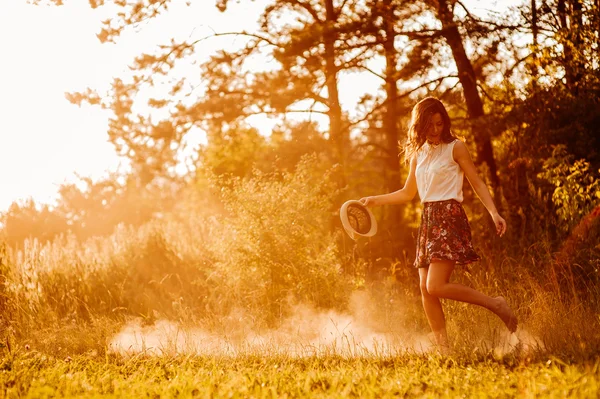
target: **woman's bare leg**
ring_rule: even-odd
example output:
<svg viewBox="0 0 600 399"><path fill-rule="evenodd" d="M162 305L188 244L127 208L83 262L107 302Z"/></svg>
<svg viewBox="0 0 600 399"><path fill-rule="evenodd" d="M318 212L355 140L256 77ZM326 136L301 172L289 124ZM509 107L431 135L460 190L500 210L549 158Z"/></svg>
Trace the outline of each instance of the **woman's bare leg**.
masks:
<svg viewBox="0 0 600 399"><path fill-rule="evenodd" d="M503 297L497 297L493 298L465 285L449 282L451 274L454 269L454 262L448 261L432 261L427 274L426 289L429 294L436 297L450 299L469 303L481 306L491 311L500 317L510 331L512 332L516 331L517 325L517 319Z"/></svg>
<svg viewBox="0 0 600 399"><path fill-rule="evenodd" d="M441 303L438 297L433 296L428 293L426 284L427 282L428 268L419 268L420 286L422 297L422 301L426 316L433 333L437 345L441 351L445 351L448 349L449 345L446 328L445 319Z"/></svg>

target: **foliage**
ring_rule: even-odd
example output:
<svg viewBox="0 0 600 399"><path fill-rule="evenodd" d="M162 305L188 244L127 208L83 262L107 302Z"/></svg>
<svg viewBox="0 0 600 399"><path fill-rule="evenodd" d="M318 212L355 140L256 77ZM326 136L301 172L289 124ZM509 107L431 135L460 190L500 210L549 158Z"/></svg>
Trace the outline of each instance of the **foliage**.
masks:
<svg viewBox="0 0 600 399"><path fill-rule="evenodd" d="M543 171L539 176L553 184L555 188L551 198L555 205L558 218L562 223L561 228L568 231L583 217L589 214L592 209L600 203L600 169L597 173L591 170L589 162L583 159L573 161L573 156L567 153L565 146L559 145L554 147L551 157L545 160L543 166Z"/></svg>
<svg viewBox="0 0 600 399"><path fill-rule="evenodd" d="M203 170L207 170L218 176L223 175L230 175L238 177L243 177L251 173L253 165L262 160L266 154L267 144L265 138L259 134L257 130L250 127L236 126L230 126L226 131L213 137L204 148L200 149L200 161Z"/></svg>
<svg viewBox="0 0 600 399"><path fill-rule="evenodd" d="M48 205L39 206L31 199L24 202L13 202L7 211L2 213L2 238L12 246L21 245L27 239L31 239L36 238L42 241L49 241L66 232L68 228L68 223L66 219L52 210Z"/></svg>
<svg viewBox="0 0 600 399"><path fill-rule="evenodd" d="M267 2L256 30L218 33L205 37L181 39L165 36L154 52L139 55L131 64L133 78L115 77L111 91L102 96L90 89L67 95L75 103L86 101L109 109L113 115L108 134L119 154L131 158L134 172L142 187L154 179L170 174L184 137L193 129L203 129L211 141L204 152L207 169L247 176L249 166L264 154L265 146L249 132L234 134L249 116L257 114L285 117L296 112L322 115L330 122L328 132L319 132L326 151L335 161L341 150L346 155L341 164L353 164L357 146L365 145L372 151L360 151L364 159L385 155L389 162L371 166L386 169L384 187L397 189L400 172L396 161L397 131L401 129L398 114L405 113L415 99L431 93L444 99L461 126L477 144L476 158L487 162L495 194L500 197L494 172L497 148L491 147L490 138L504 137L502 130L520 130L530 142L530 148L518 148L499 163L499 173L512 174L501 165L514 165L535 156L534 151L542 149L546 158L548 144L567 144L570 152L587 159L597 168L596 143L598 72L598 15L596 2L555 0L541 4L526 2L504 14L480 15L459 2L435 1L406 2L401 0L325 2L274 0ZM99 39L111 42L142 21L149 22L172 10L173 1L158 2L115 2L116 14L104 22ZM338 81L360 71L381 78L381 85L369 90L358 104L359 113L345 115L340 108ZM201 82L192 81L192 76L179 76L177 66L197 63L205 42L234 35L242 45L212 54L199 64ZM214 4L225 14L234 10L239 4L224 0ZM147 88L167 87L151 99L143 93ZM518 168L521 182L538 172ZM513 179L505 179L503 190L511 196ZM154 110L148 115L136 111L145 104ZM536 37L531 45L518 37L531 34ZM344 186L349 175L347 168L338 180ZM271 61L258 67L255 60L264 57ZM89 1L92 9L105 4L101 1ZM373 64L385 64L385 68L373 68ZM454 89L460 81L463 92ZM518 128L524 121L530 128Z"/></svg>
<svg viewBox="0 0 600 399"><path fill-rule="evenodd" d="M297 170L278 174L254 173L252 177L222 181L213 177L213 190L223 199L223 205L192 197L188 201L181 200L172 212L139 228L122 226L110 236L80 241L71 236L43 245L29 241L21 252L4 247L0 262L3 277L0 305L5 316L3 333L9 340L51 351L60 346L63 354L83 353L87 350L105 350L102 342L88 337L106 339L133 317L141 317L147 326L161 319L202 326L211 332L224 328L227 333L247 337L248 330L283 326L299 312L299 305L308 306L323 312L354 310L362 323L409 338L428 329L420 304L416 273L400 264L384 278L385 284L364 283L364 265L358 258L342 268L335 238L327 226L331 221L331 199L335 192L328 170L314 157L300 161ZM502 294L514 305L524 330L537 334L543 345L539 353L555 353L578 359L600 352L598 321L593 317L598 308L598 285L592 279L583 287L571 269L552 256L548 243L542 243L536 248L530 248L517 260L495 250L483 252L483 267L458 274L456 278L485 292ZM469 311L463 304L449 303L449 332L459 331L456 347L460 354L479 340L484 352L497 338L496 324L490 323L489 314ZM357 287L372 293L373 303L352 301Z"/></svg>
<svg viewBox="0 0 600 399"><path fill-rule="evenodd" d="M210 278L211 283L222 285L221 289L235 294L237 303L243 303L251 308L269 309L270 316L285 314L286 301L311 303L316 306L335 307L342 306L347 295L334 237L329 228L331 203L336 187L330 178L331 172L326 170L318 173L317 157L302 159L295 171L276 174L263 174L257 171L253 177L248 179L235 179L231 187L222 189L223 199L228 215L223 222L223 229L215 246L215 274Z"/></svg>
<svg viewBox="0 0 600 399"><path fill-rule="evenodd" d="M42 243L51 241L60 236L71 234L84 240L90 237L110 235L117 225L140 226L149 221L156 213L168 211L171 207L177 192L181 189L181 183L176 180L166 180L142 187L133 175L124 176L112 175L97 181L87 178L81 178L75 183L65 183L59 187L59 197L53 206L36 204L32 199L22 203L14 202L7 211L2 213L2 235L10 246L22 248L25 239L36 240Z"/></svg>
<svg viewBox="0 0 600 399"><path fill-rule="evenodd" d="M6 308L16 313L13 320L22 327L20 333L46 325L56 325L66 320L76 323L91 323L100 315L120 320L125 316L141 316L150 321L159 317L195 319L214 314L225 315L237 308L243 308L258 319L273 320L280 318L295 304L301 302L329 308L343 306L347 298L352 276L342 275L334 234L329 232L331 198L335 194L327 166L314 157L301 160L295 171L278 174L263 174L257 171L251 179L213 180L222 192L225 209L220 205L192 197L180 201L172 211L139 227L121 224L110 236L79 239L72 235L56 239L49 244L27 239L22 250L9 250L1 262L5 270Z"/></svg>
<svg viewBox="0 0 600 399"><path fill-rule="evenodd" d="M599 6L597 2L589 0L553 0L539 4L535 21L531 12L522 14L538 36L532 50L533 56L530 61L532 65L532 78L537 79L552 86L564 84L569 92L577 96L592 87L598 90L599 86L598 66L600 59L598 50L600 45L598 34L600 30L599 19Z"/></svg>

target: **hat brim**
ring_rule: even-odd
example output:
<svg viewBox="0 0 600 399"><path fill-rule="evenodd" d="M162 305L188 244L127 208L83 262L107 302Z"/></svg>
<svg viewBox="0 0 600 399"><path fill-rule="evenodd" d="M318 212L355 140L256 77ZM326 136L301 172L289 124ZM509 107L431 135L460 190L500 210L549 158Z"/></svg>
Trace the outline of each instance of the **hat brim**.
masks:
<svg viewBox="0 0 600 399"><path fill-rule="evenodd" d="M340 209L340 218L344 229L351 239L356 240L359 236L366 237L371 237L376 234L377 230L377 223L375 218L373 214L368 207L364 206L363 204L356 200L349 200L342 205ZM347 209L350 205L354 205L364 209L369 216L371 228L367 233L360 233L355 230L351 225L348 216Z"/></svg>

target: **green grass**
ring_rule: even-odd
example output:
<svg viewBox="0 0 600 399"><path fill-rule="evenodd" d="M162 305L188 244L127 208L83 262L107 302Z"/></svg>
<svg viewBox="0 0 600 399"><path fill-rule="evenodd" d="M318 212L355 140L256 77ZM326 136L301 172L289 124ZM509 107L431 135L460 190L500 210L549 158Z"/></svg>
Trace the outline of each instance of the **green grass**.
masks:
<svg viewBox="0 0 600 399"><path fill-rule="evenodd" d="M5 354L0 369L0 381L3 397L95 397L99 396L120 397L278 397L357 397L368 398L391 397L582 397L596 398L599 394L600 361L568 365L556 359L529 363L524 359L513 358L468 360L424 355L407 355L392 357L362 357L346 358L334 355L300 358L281 356L261 356L249 354L234 357L216 356L205 357L197 356L155 357L139 355L128 357L90 353L62 359L32 351Z"/></svg>

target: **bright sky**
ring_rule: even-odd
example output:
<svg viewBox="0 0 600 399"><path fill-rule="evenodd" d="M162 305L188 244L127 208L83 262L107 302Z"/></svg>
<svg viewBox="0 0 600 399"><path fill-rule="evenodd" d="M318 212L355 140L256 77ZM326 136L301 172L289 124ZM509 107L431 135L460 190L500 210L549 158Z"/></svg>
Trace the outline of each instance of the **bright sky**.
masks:
<svg viewBox="0 0 600 399"><path fill-rule="evenodd" d="M117 44L101 44L95 36L100 30L102 20L113 14L108 5L92 11L85 0L67 0L62 7L35 6L26 4L26 0L1 0L0 7L0 102L0 211L5 211L13 201L33 197L37 202L52 203L61 184L75 180L75 173L96 179L119 167L119 160L108 140L107 129L108 113L97 107L83 106L79 108L65 100L64 92L81 91L88 87L102 91L107 90L114 76L124 76L133 57L144 51L151 51L156 44L171 37L181 38L206 36L213 30L219 32L252 29L266 0L241 3L231 2L230 10L223 15L214 6L215 0L192 2L192 8L175 1L169 12L159 20L140 26L137 32L130 31L117 40ZM365 91L372 90L381 84L375 77L366 75L358 81L354 77L351 85L340 85L340 97L348 103L353 103ZM206 54L224 45L223 40L235 45L235 38L229 38L206 44ZM483 2L485 6L501 8L512 1ZM466 2L479 6L482 2L472 0ZM268 129L268 124L263 122L261 128Z"/></svg>
<svg viewBox="0 0 600 399"><path fill-rule="evenodd" d="M108 142L107 126L109 114L98 107L84 106L80 108L65 100L64 92L81 91L88 87L102 91L108 89L113 77L125 75L127 66L135 56L144 51L151 51L157 43L170 37L164 34L165 28L176 37L208 35L211 28L218 31L241 29L255 23L260 11L255 2L252 10L235 7L237 16L226 16L216 9L212 1L198 2L190 8L175 4L160 22L141 26L138 32L130 32L113 44L101 44L96 37L101 28L101 21L111 14L107 6L92 10L84 0L67 0L62 7L28 5L25 0L3 0L0 4L0 51L3 60L0 66L0 192L0 211L5 211L13 201L32 197L38 202L53 203L60 184L77 179L75 173L97 179L111 170L116 170L121 162ZM207 42L207 49L213 46Z"/></svg>

